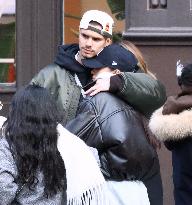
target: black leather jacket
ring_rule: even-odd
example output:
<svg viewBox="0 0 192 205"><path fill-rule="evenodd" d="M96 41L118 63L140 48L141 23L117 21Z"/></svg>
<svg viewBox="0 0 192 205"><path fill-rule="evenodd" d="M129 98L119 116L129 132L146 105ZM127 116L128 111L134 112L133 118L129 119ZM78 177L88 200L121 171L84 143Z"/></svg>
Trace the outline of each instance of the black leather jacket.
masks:
<svg viewBox="0 0 192 205"><path fill-rule="evenodd" d="M146 138L140 114L125 102L111 94L106 92L102 92L93 97L87 97L80 105L78 110L77 117L66 125L67 129L78 136L87 143L86 144L97 149L98 151L101 164L101 169L106 179L119 181L126 180L139 180L143 181L147 180L159 172L159 166L156 152Z"/></svg>

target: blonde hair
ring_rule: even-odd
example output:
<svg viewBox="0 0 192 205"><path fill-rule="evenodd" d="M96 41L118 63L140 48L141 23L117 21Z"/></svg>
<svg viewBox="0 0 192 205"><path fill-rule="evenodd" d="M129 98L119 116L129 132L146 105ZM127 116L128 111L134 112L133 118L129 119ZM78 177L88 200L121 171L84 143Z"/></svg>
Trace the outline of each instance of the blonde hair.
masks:
<svg viewBox="0 0 192 205"><path fill-rule="evenodd" d="M130 51L130 52L134 54L134 55L138 61L138 65L140 69L141 67L141 70L145 71L143 72L149 74L150 76L156 79L157 79L155 75L150 71L147 65L141 52L134 44L129 41L124 41L119 44L121 45L126 49Z"/></svg>

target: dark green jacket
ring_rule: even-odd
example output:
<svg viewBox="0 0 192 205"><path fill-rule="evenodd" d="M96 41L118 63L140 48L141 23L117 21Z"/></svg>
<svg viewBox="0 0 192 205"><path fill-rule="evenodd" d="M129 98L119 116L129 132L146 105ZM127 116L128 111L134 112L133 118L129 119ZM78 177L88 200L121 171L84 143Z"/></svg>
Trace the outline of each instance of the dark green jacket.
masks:
<svg viewBox="0 0 192 205"><path fill-rule="evenodd" d="M62 110L65 112L66 122L74 118L76 113L80 97L81 92L81 88L77 85L76 84L74 76L68 71L64 69L61 69L58 65L54 64L51 64L42 69L31 81L31 83L34 83L39 85L48 89L52 95L54 95L56 101Z"/></svg>
<svg viewBox="0 0 192 205"><path fill-rule="evenodd" d="M42 69L32 80L31 83L35 83L40 85L48 89L54 96L56 100L59 105L65 112L67 122L75 117L80 97L81 92L81 88L76 84L74 76L71 72L61 68L55 64L51 64ZM123 76L124 82L124 86L122 91L117 95L119 96L135 108L142 112L145 116L149 117L153 111L159 107L164 103L166 99L166 95L164 86L158 81L146 74L142 73L125 73L121 76Z"/></svg>
<svg viewBox="0 0 192 205"><path fill-rule="evenodd" d="M122 76L124 80L124 86L122 90L119 94L119 96L131 105L137 110L141 112L143 114L148 118L151 116L152 112L158 108L162 105L163 105L166 99L166 92L165 88L161 82L155 79L149 75L144 73L124 73Z"/></svg>

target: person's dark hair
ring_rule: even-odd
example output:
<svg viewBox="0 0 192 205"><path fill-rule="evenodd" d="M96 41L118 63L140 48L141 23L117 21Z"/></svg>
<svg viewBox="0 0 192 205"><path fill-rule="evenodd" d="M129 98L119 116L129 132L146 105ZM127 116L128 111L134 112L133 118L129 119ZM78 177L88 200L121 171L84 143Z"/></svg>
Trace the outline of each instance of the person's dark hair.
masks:
<svg viewBox="0 0 192 205"><path fill-rule="evenodd" d="M180 86L181 85L188 86L192 86L192 64L189 64L185 66L182 70L182 72L178 82Z"/></svg>
<svg viewBox="0 0 192 205"><path fill-rule="evenodd" d="M14 157L18 171L18 183L27 185L32 190L38 182L37 175L39 171L43 173L44 193L46 197L55 195L59 191L66 191L66 172L64 163L57 148L57 139L58 135L56 127L61 118L57 107L55 101L46 89L36 85L28 85L28 86L17 91L12 100L7 120L4 125L5 133L6 138L10 146L11 151Z"/></svg>

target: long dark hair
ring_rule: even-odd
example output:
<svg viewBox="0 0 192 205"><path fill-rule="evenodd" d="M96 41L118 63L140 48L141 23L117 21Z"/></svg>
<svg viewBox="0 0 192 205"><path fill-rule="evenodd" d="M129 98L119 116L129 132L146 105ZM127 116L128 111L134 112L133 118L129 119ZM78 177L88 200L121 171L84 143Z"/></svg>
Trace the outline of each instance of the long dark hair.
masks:
<svg viewBox="0 0 192 205"><path fill-rule="evenodd" d="M57 125L61 120L61 116L54 100L47 90L37 85L28 85L28 86L17 91L12 100L7 120L4 125L5 133L6 138L10 146L11 151L15 159L18 172L18 183L27 185L32 190L38 182L37 173L42 172L43 176L44 192L47 197L55 195L59 191L66 191L66 173L64 163L57 148Z"/></svg>

